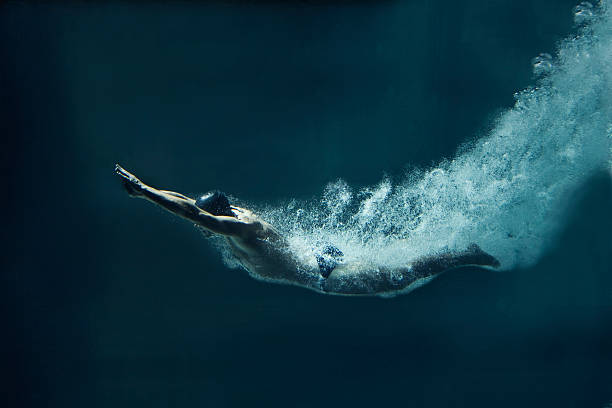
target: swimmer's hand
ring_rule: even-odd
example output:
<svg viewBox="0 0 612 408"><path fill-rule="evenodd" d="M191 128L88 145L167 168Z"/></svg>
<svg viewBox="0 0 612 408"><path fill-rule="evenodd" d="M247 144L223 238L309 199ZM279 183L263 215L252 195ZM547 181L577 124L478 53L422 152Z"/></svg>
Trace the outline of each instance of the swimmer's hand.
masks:
<svg viewBox="0 0 612 408"><path fill-rule="evenodd" d="M135 197L142 196L143 184L138 178L124 169L117 163L115 166L115 173L122 178L123 183L124 187L130 196Z"/></svg>

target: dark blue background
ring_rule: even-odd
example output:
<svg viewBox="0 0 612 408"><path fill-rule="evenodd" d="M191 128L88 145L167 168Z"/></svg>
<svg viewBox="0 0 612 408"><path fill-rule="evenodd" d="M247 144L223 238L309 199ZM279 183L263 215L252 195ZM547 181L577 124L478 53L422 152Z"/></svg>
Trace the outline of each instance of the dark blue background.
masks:
<svg viewBox="0 0 612 408"><path fill-rule="evenodd" d="M529 60L538 53L555 51L555 43L572 32L572 0L397 1L154 3L6 3L0 6L0 129L5 145L0 151L4 180L3 281L7 328L2 352L12 368L3 387L15 406L68 407L271 406L525 406L602 407L612 399L612 186L608 175L594 176L573 198L572 214L555 246L534 268L497 273L467 268L447 274L419 290L393 299L326 297L302 289L261 283L222 265L219 256L191 226L143 202L128 199L111 172L117 161L152 185L193 194L218 187L251 202L270 203L293 197L306 199L318 195L326 183L341 176L356 188L378 182L384 173L399 177L407 166L425 166L451 156L461 143L485 133L498 112L513 105L513 93L533 82Z"/></svg>

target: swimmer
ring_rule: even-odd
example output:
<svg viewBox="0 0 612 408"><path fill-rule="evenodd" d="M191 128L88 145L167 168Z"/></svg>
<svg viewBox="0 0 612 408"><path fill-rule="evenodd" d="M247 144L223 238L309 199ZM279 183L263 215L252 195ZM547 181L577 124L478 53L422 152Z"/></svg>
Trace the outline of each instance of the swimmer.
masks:
<svg viewBox="0 0 612 408"><path fill-rule="evenodd" d="M464 266L499 267L499 261L472 243L464 252L448 252L418 259L401 268L388 268L371 265L344 263L342 250L329 244L311 255L292 254L284 237L271 225L247 209L233 206L222 192L216 191L194 199L173 191L159 190L147 185L117 164L115 169L129 195L133 197L143 198L178 216L190 221L208 233L224 237L237 261L254 277L264 280L301 286L323 293L342 295L370 295L391 296L409 291L427 282L446 270Z"/></svg>

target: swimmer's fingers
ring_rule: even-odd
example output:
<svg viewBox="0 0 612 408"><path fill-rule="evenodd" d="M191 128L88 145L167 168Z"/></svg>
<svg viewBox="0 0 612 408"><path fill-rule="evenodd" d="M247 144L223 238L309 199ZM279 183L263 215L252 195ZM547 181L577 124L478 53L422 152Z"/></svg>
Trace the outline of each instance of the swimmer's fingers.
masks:
<svg viewBox="0 0 612 408"><path fill-rule="evenodd" d="M132 174L121 167L120 165L116 164L115 167L115 173L126 180L127 181L133 184L140 183L140 180Z"/></svg>
<svg viewBox="0 0 612 408"><path fill-rule="evenodd" d="M115 173L123 178L123 183L124 187L130 196L138 196L142 194L141 192L142 188L142 184L138 178L121 167L120 165L116 164L115 167Z"/></svg>
<svg viewBox="0 0 612 408"><path fill-rule="evenodd" d="M116 164L115 167L115 173L129 181L138 180L135 176L127 171L118 164Z"/></svg>

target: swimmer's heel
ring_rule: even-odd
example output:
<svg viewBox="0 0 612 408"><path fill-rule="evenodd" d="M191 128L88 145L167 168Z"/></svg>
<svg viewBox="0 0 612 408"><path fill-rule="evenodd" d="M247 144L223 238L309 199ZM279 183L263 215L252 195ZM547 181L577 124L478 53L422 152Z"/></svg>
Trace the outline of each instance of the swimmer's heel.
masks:
<svg viewBox="0 0 612 408"><path fill-rule="evenodd" d="M477 244L473 243L474 244L469 245L467 251L463 256L468 263L481 266L487 266L491 267L496 268L500 266L500 262L496 258L482 250Z"/></svg>

